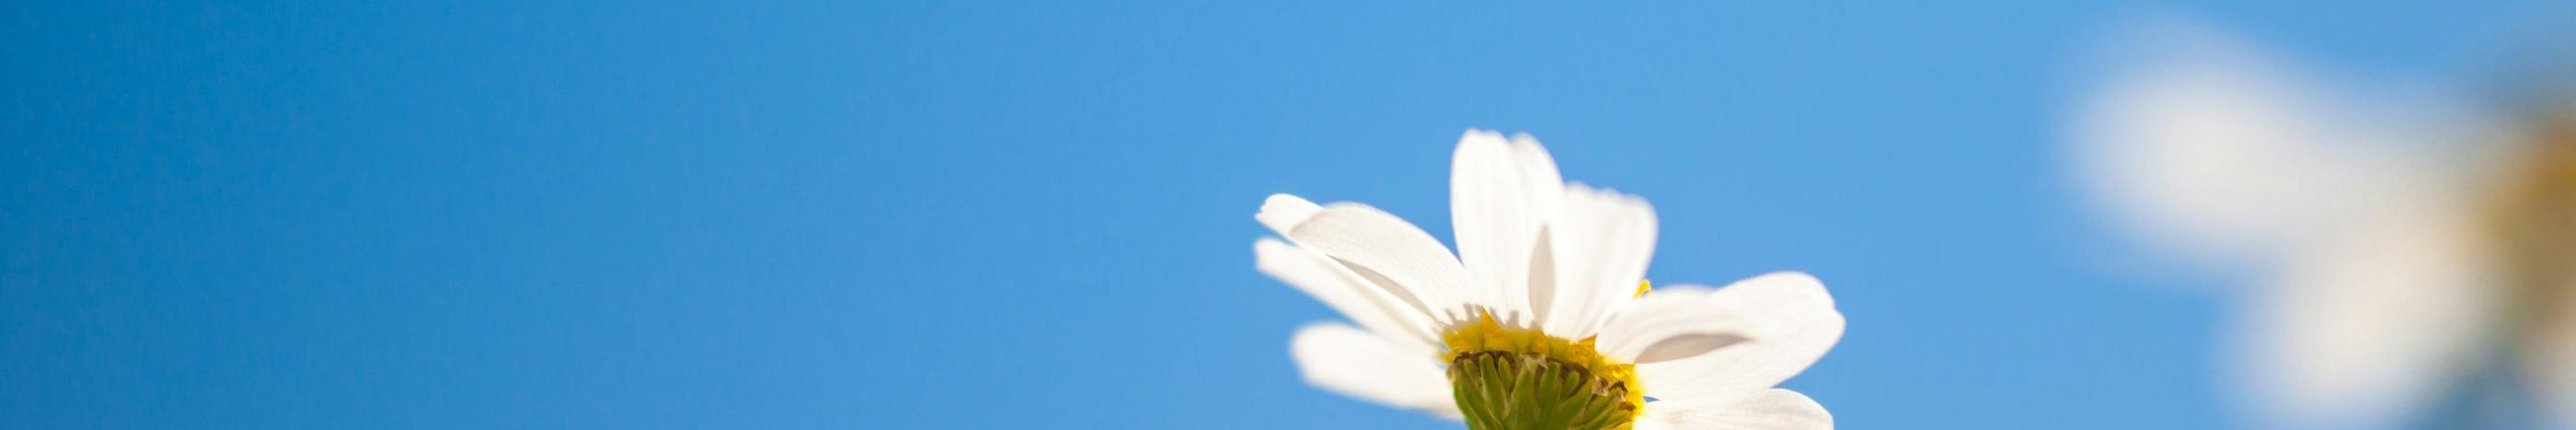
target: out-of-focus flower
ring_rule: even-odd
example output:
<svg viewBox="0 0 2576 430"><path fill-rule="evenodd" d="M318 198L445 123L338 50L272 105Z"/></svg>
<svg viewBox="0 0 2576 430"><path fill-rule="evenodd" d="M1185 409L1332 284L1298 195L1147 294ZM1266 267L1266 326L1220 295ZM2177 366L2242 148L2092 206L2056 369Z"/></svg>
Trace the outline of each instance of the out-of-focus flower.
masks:
<svg viewBox="0 0 2576 430"><path fill-rule="evenodd" d="M2080 114L2074 162L2109 216L2169 257L2247 278L2254 286L2239 328L2240 377L2274 423L2297 427L2377 428L2415 420L2498 361L2519 363L2544 412L2576 413L2576 319L2568 292L2576 289L2576 209L2576 161L2565 109L2529 121L2479 115L2408 85L2369 85L2316 76L2225 36L2189 25L2165 25L2122 51L2146 53L2120 61ZM2560 416L2557 424L2576 427L2576 416Z"/></svg>
<svg viewBox="0 0 2576 430"><path fill-rule="evenodd" d="M2531 388L2540 396L2542 409L2554 415L2559 426L2576 428L2576 102L2541 107L2544 117L2533 119L2539 126L2523 137L2528 145L2507 170L2516 174L2502 179L2487 219L2504 259L2500 274L2512 288L2502 316L2510 330L2502 334L2522 353L2522 370L2532 378Z"/></svg>
<svg viewBox="0 0 2576 430"><path fill-rule="evenodd" d="M1255 218L1287 239L1257 241L1258 267L1341 312L1360 327L1320 322L1297 332L1292 353L1307 381L1323 389L1374 402L1460 419L1477 429L1638 428L1830 429L1831 417L1821 406L1800 393L1772 387L1804 370L1838 342L1845 322L1821 282L1799 272L1764 275L1719 288L1690 287L1646 288L1643 279L1655 242L1656 218L1643 199L1562 182L1550 155L1532 138L1471 130L1461 139L1454 158L1452 212L1459 252L1455 257L1432 235L1390 214L1358 203L1315 204L1294 196L1272 195Z"/></svg>

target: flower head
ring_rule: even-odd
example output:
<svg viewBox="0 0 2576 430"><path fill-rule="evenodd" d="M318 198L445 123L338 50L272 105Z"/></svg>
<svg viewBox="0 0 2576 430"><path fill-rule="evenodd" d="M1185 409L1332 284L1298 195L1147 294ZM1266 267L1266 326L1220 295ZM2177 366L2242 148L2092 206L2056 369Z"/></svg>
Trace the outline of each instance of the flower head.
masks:
<svg viewBox="0 0 2576 430"><path fill-rule="evenodd" d="M2080 117L2075 151L2106 213L2157 250L2191 258L2195 266L2249 278L2238 343L2238 376L2264 420L2289 428L2387 428L2428 419L2473 419L2489 412L2532 406L2551 427L2576 427L2576 269L2576 177L2576 103L2543 95L2539 105L2505 116L2422 92L2427 83L2378 83L2320 73L2215 30L2183 24L2156 28L2146 47L2122 47L2123 53L2167 50L2111 75Z"/></svg>
<svg viewBox="0 0 2576 430"><path fill-rule="evenodd" d="M1288 240L1262 239L1255 244L1259 268L1335 308L1360 327L1321 322L1299 330L1292 344L1294 357L1310 384L1353 397L1463 420L1478 429L1596 428L1831 428L1830 414L1802 394L1772 387L1809 367L1839 340L1844 322L1821 283L1801 273L1771 273L1719 288L1684 286L1649 289L1643 278L1655 241L1656 219L1649 205L1634 196L1563 182L1551 157L1533 138L1472 130L1463 135L1453 159L1452 213L1458 247L1455 256L1433 236L1391 214L1355 202L1320 205L1287 194L1271 196L1255 218Z"/></svg>

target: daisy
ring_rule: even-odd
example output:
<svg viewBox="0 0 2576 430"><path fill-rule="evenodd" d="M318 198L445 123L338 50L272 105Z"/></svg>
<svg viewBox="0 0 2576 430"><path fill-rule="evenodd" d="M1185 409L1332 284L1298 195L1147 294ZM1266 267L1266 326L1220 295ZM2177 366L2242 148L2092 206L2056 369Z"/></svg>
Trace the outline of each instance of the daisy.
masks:
<svg viewBox="0 0 2576 430"><path fill-rule="evenodd" d="M1476 429L1681 429L1830 429L1831 417L1820 405L1800 393L1772 387L1812 365L1838 341L1845 324L1821 282L1802 273L1773 273L1714 288L1679 286L1651 290L1643 279L1655 240L1656 218L1642 199L1562 181L1550 155L1532 138L1471 129L1462 137L1454 155L1451 204L1458 254L1423 230L1389 213L1358 203L1317 204L1287 194L1269 196L1256 219L1286 239L1257 241L1258 267L1337 310L1358 326L1320 322L1298 330L1292 342L1293 357L1309 384L1364 400L1461 420Z"/></svg>
<svg viewBox="0 0 2576 430"><path fill-rule="evenodd" d="M2422 420L2450 396L2477 392L2481 372L2520 376L2529 391L2507 394L2541 407L2555 425L2576 428L2576 271L2576 234L2576 107L2542 106L2540 117L2503 122L2455 108L2406 85L2330 86L2348 80L2315 78L2229 37L2190 25L2160 27L2149 49L2121 49L2125 52L2171 51L2126 69L2094 96L2079 127L2077 161L2109 214L2155 246L2197 264L2251 279L2236 347L2240 378L2271 424L2304 428L2388 428Z"/></svg>

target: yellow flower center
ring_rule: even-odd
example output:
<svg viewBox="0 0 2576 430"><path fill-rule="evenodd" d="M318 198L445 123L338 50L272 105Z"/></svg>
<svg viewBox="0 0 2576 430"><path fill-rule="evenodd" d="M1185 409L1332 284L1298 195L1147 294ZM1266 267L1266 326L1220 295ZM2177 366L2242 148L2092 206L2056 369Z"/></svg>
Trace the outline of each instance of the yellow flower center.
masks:
<svg viewBox="0 0 2576 430"><path fill-rule="evenodd" d="M1449 350L1442 357L1449 363L1448 374L1453 384L1453 394L1470 428L1481 430L1512 429L1629 429L1644 404L1643 388L1637 381L1633 366L1602 355L1594 347L1594 338L1572 341L1548 335L1538 330L1511 327L1498 323L1489 311L1472 322L1450 328L1442 337ZM1648 288L1642 283L1638 293L1643 294Z"/></svg>

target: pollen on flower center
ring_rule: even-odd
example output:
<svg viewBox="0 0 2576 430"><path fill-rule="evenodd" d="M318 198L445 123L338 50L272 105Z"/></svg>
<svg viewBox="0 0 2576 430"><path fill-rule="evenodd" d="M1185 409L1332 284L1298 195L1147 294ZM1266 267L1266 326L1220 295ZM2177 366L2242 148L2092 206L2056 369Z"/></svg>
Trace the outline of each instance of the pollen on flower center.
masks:
<svg viewBox="0 0 2576 430"><path fill-rule="evenodd" d="M1455 398L1471 429L1628 429L1644 404L1643 387L1638 384L1633 365L1602 356L1594 347L1594 339L1571 341L1548 335L1537 330L1503 326L1487 312L1474 321L1453 327L1442 336L1449 350L1444 354Z"/></svg>

